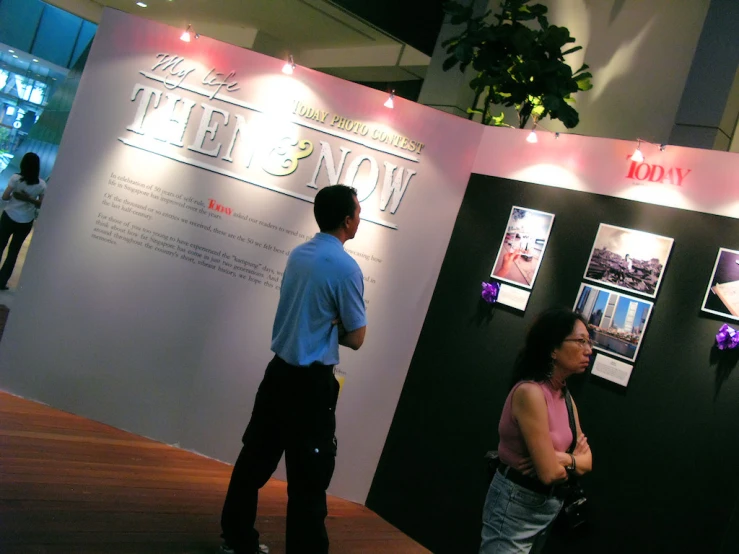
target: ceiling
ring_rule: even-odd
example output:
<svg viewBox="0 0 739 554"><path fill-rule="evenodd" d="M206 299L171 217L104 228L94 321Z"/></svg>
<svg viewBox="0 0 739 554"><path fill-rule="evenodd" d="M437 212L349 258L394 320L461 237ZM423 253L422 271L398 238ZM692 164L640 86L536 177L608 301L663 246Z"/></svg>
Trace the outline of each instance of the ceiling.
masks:
<svg viewBox="0 0 739 554"><path fill-rule="evenodd" d="M6 44L0 43L0 69L11 71L26 76L44 81L51 80L62 80L68 73L67 69L37 58L32 55L16 49Z"/></svg>
<svg viewBox="0 0 739 554"><path fill-rule="evenodd" d="M365 82L384 82L415 81L423 78L430 60L429 56L352 14L339 3L352 4L346 0L166 0L142 0L148 6L140 8L134 0L44 0L49 3L99 24L105 6L184 29L189 24L200 34L275 57L285 58L292 53L296 63L352 81Z"/></svg>

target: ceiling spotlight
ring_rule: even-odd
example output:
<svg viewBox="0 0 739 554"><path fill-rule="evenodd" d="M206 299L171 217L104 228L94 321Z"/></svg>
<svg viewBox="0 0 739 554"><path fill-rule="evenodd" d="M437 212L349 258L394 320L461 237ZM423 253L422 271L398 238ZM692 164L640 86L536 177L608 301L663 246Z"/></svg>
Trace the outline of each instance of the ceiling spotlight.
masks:
<svg viewBox="0 0 739 554"><path fill-rule="evenodd" d="M19 56L14 54L13 57L13 58L17 59L18 57Z"/></svg>
<svg viewBox="0 0 739 554"><path fill-rule="evenodd" d="M189 23L186 29L180 37L180 39L184 42L190 42L191 40L191 35L190 31L192 27Z"/></svg>
<svg viewBox="0 0 739 554"><path fill-rule="evenodd" d="M659 148L661 152L662 151L665 151L667 147L667 144L660 144Z"/></svg>
<svg viewBox="0 0 739 554"><path fill-rule="evenodd" d="M644 161L644 157L643 154L640 149L640 140L637 141L637 146L635 150L630 159L635 162L640 163Z"/></svg>
<svg viewBox="0 0 739 554"><path fill-rule="evenodd" d="M35 58L32 60L34 63L38 63L39 61L39 60Z"/></svg>
<svg viewBox="0 0 739 554"><path fill-rule="evenodd" d="M536 143L538 142L538 138L536 134L535 130L532 129L532 130L528 136L527 135L526 141L530 143Z"/></svg>
<svg viewBox="0 0 739 554"><path fill-rule="evenodd" d="M7 50L12 54L15 53L15 50L11 49Z"/></svg>
<svg viewBox="0 0 739 554"><path fill-rule="evenodd" d="M394 95L395 97L394 90L390 93L390 94L387 100L385 101L384 106L390 109L394 109Z"/></svg>
<svg viewBox="0 0 739 554"><path fill-rule="evenodd" d="M147 4L141 1L137 1L139 2L136 2L136 5L142 8L146 8L147 6Z"/></svg>
<svg viewBox="0 0 739 554"><path fill-rule="evenodd" d="M284 65L282 68L282 72L287 75L292 75L296 66L292 55L289 55L288 60Z"/></svg>

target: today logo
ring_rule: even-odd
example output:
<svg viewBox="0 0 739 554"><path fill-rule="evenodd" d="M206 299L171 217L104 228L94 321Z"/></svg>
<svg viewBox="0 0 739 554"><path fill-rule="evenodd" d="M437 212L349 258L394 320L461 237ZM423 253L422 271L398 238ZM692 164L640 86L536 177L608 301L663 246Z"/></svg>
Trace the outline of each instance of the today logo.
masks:
<svg viewBox="0 0 739 554"><path fill-rule="evenodd" d="M680 186L682 186L684 180L692 170L677 167L667 168L658 164L649 164L645 162L638 162L632 161L629 168L626 178L641 181L648 181L654 183L659 183ZM631 158L630 154L627 159Z"/></svg>

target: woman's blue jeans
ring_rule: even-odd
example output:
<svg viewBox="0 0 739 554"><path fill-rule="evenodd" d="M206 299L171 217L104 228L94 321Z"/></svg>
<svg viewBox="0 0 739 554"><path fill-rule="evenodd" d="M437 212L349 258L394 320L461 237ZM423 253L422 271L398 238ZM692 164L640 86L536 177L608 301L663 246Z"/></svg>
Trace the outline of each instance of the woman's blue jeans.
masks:
<svg viewBox="0 0 739 554"><path fill-rule="evenodd" d="M479 554L524 554L541 552L552 523L562 507L562 499L531 491L507 479L496 471L495 475L486 497L483 513L482 540Z"/></svg>

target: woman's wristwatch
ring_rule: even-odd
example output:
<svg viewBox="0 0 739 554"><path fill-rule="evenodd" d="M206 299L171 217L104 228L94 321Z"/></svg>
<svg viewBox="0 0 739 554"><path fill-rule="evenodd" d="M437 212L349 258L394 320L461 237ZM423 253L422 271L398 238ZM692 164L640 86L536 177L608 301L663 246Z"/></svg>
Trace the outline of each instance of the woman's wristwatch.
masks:
<svg viewBox="0 0 739 554"><path fill-rule="evenodd" d="M570 454L571 460L571 464L567 466L565 466L566 471L570 472L574 472L576 469L576 462L574 454Z"/></svg>

